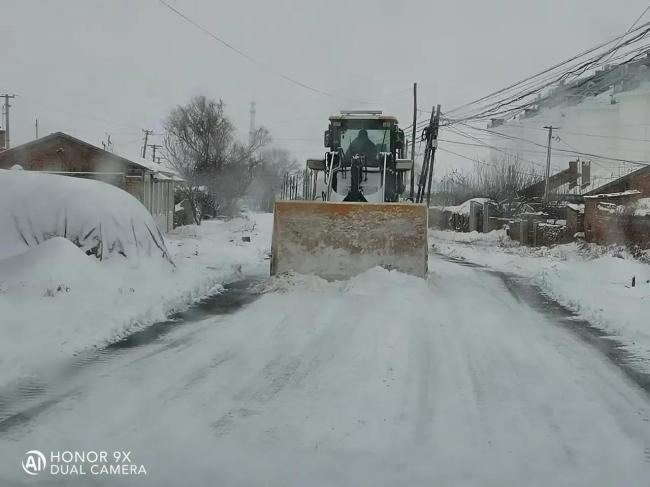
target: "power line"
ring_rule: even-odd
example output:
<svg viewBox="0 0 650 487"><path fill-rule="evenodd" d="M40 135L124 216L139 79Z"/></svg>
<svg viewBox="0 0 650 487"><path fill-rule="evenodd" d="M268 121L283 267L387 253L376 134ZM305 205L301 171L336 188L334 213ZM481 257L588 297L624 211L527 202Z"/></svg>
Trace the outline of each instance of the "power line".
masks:
<svg viewBox="0 0 650 487"><path fill-rule="evenodd" d="M612 54L623 47L627 46L647 36L650 31L647 27L650 23L645 24L634 30L634 36L626 39L613 47L573 66L560 73L553 74L539 81L527 82L526 89L518 92L479 108L473 115L466 115L456 120L448 120L448 124L464 121L484 119L507 115L513 112L522 110L539 103L537 99L525 103L521 105L502 109L515 102L539 93L545 88L559 82L565 82L570 78L577 79L589 69L594 69L605 64L605 57ZM635 61L641 56L646 54L648 45L644 45L618 55L617 59L628 57L624 64ZM596 75L592 75L571 86L572 90L578 88L594 79ZM599 83L610 82L605 75ZM627 34L618 37L619 40L625 38ZM508 87L501 91L509 91ZM535 87L532 83L538 83Z"/></svg>
<svg viewBox="0 0 650 487"><path fill-rule="evenodd" d="M646 23L635 29L630 29L624 34L620 35L615 38L583 51L567 59L545 69L539 72L491 93L448 111L447 114L450 114L464 108L469 107L503 93L542 76L581 58L615 42L619 43L608 51L596 57L598 61L608 54L611 54L621 47L621 41L632 32L637 32L647 27L650 23ZM633 40L644 35L648 31L640 33L642 34ZM632 41L626 41L627 44ZM564 76L568 73L565 73L561 76Z"/></svg>
<svg viewBox="0 0 650 487"><path fill-rule="evenodd" d="M650 6L647 6L644 10L634 22L633 22L624 35L627 35L634 27L645 15L650 8ZM604 61L608 61L611 57L611 53L610 56Z"/></svg>
<svg viewBox="0 0 650 487"><path fill-rule="evenodd" d="M328 97L341 98L350 101L366 104L368 102L340 97L332 93L321 90L275 70L268 65L234 46L222 38L218 36L189 17L164 0L159 0L160 3L174 13L216 41L250 62L279 77L291 83L309 91Z"/></svg>
<svg viewBox="0 0 650 487"><path fill-rule="evenodd" d="M611 139L640 142L650 142L650 139L635 138L618 136L610 135L599 134L580 132L576 132L563 130L562 133L565 134L581 136L597 138ZM521 124L511 123L507 123L507 127L519 127L527 129L536 130L545 130L539 127L534 127ZM650 124L638 124L641 125L650 125Z"/></svg>
<svg viewBox="0 0 650 487"><path fill-rule="evenodd" d="M456 152L440 147L438 149L445 152L452 154L470 161L483 165L491 167L499 167L493 163L488 163ZM533 176L540 177L540 174L534 172L514 171L518 174Z"/></svg>
<svg viewBox="0 0 650 487"><path fill-rule="evenodd" d="M486 143L480 139L470 135L463 132L459 129L455 127L450 127L449 130L462 136L476 141L482 145L486 147L497 151L505 154L511 157L517 157L536 166L540 167L544 167L543 164L521 157L519 154L510 152ZM469 126L467 127L474 128Z"/></svg>
<svg viewBox="0 0 650 487"><path fill-rule="evenodd" d="M465 159L482 165L496 167L495 164L488 163L477 159L466 156L442 147L439 147L438 149L445 152L452 154Z"/></svg>
<svg viewBox="0 0 650 487"><path fill-rule="evenodd" d="M591 153L573 150L559 149L557 148L553 151L595 158L617 162L622 162L645 166L650 165L647 161L637 160L632 160ZM471 126L465 123L459 122L460 124L476 130L489 133L509 139L520 140L540 147L547 148L544 145L528 139L504 134L487 129Z"/></svg>

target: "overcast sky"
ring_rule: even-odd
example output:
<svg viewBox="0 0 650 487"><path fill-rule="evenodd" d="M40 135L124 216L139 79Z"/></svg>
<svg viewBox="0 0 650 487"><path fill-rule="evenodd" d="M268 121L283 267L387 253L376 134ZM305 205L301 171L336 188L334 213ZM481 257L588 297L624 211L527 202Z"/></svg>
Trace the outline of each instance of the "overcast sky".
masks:
<svg viewBox="0 0 650 487"><path fill-rule="evenodd" d="M247 138L250 100L257 101L257 123L269 128L277 146L287 148L299 159L322 154L322 136L329 115L345 108L376 108L398 116L404 127L411 123L411 83L418 81L420 107L441 103L444 111L520 79L584 49L623 33L647 6L647 0L492 0L423 1L353 0L243 0L233 1L193 0L168 0L174 7L264 65L255 64L223 46L155 0L0 0L0 39L4 47L0 68L0 91L18 94L12 103L12 146L34 139L34 120L39 119L40 135L62 130L99 146L109 132L117 150L128 155L140 152L144 127L161 133L161 121L172 107L200 94L223 99L242 139ZM278 75L290 77L333 96L325 96L292 84ZM473 163L458 159L440 162L469 166ZM371 101L362 105L351 100Z"/></svg>

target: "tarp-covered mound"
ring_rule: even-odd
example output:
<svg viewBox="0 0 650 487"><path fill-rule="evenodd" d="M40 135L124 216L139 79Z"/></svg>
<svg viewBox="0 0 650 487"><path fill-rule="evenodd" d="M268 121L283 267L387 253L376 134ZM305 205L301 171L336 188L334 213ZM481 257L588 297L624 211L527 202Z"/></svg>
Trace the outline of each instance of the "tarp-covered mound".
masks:
<svg viewBox="0 0 650 487"><path fill-rule="evenodd" d="M65 176L27 171L0 170L0 259L7 258L21 253L53 237L63 237L71 241L89 255L93 255L102 260L115 256L131 257L144 256L158 256L170 260L162 235L149 212L136 198L121 189L102 182Z"/></svg>

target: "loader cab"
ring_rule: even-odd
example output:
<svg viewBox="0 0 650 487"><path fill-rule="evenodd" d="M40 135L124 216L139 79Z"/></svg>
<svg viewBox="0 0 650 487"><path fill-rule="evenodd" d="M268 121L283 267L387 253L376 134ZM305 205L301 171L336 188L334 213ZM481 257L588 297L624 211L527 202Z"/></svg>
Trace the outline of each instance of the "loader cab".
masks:
<svg viewBox="0 0 650 487"><path fill-rule="evenodd" d="M378 167L382 162L381 153L390 153L393 159L401 158L404 142L404 132L399 129L397 119L391 116L383 115L381 111L342 111L340 115L331 116L329 127L324 136L324 145L332 152L338 152L342 157L342 166L349 166L354 155L364 155L365 166Z"/></svg>
<svg viewBox="0 0 650 487"><path fill-rule="evenodd" d="M325 158L321 163L327 185L323 198L329 201L372 202L397 202L404 190L404 171L399 167L404 147L404 132L399 128L397 119L393 116L383 115L381 111L341 111L340 115L334 115L329 118L329 127L324 136L324 144L328 151ZM318 168L308 162L308 169L319 170Z"/></svg>

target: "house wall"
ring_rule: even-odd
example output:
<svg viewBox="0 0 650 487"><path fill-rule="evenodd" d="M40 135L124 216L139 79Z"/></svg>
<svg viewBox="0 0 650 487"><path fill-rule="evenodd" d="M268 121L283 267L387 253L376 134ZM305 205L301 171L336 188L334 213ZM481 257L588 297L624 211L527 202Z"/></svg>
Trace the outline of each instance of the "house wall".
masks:
<svg viewBox="0 0 650 487"><path fill-rule="evenodd" d="M55 138L48 140L44 140L38 144L23 148L17 147L5 152L0 152L0 168L9 169L15 164L19 164L26 170L57 172L74 172L85 173L92 172L100 174L93 175L93 179L99 179L124 188L126 184L123 176L128 170L128 165L117 159L109 157L102 157L97 151L63 138ZM135 171L141 175L143 170Z"/></svg>
<svg viewBox="0 0 650 487"><path fill-rule="evenodd" d="M603 220L603 212L596 210L599 203L609 203L619 205L626 205L638 199L641 195L635 195L629 195L612 197L594 198L585 198L584 219L584 225L585 239L589 242L608 243L612 243L618 240L619 243L623 243L623 235L618 236L614 235L615 230L608 229L607 225L611 224L611 220Z"/></svg>
<svg viewBox="0 0 650 487"><path fill-rule="evenodd" d="M151 177L147 182L146 186L147 190L150 195L151 205L150 211L160 230L164 232L172 231L174 224L174 186L172 180L159 180Z"/></svg>
<svg viewBox="0 0 650 487"><path fill-rule="evenodd" d="M629 190L637 190L641 192L640 197L650 197L650 170L646 171L643 171L637 174L631 174L626 178L619 182L611 185L607 187L606 193L614 193L623 192Z"/></svg>
<svg viewBox="0 0 650 487"><path fill-rule="evenodd" d="M606 244L637 245L643 248L650 248L650 217L644 217L628 215L613 215L599 211L596 211L591 228L589 241L601 244Z"/></svg>

